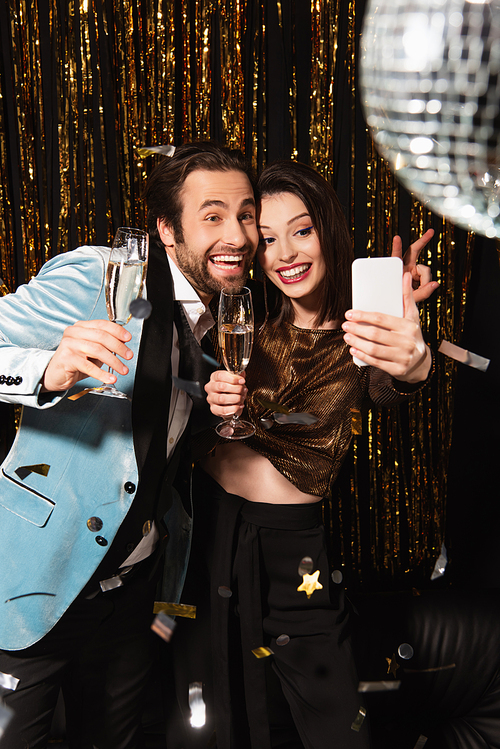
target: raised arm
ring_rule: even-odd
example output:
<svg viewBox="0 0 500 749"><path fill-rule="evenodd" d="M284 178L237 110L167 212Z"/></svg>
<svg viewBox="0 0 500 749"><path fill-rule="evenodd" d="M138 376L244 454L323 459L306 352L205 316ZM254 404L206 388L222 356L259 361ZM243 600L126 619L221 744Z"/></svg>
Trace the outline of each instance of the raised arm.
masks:
<svg viewBox="0 0 500 749"><path fill-rule="evenodd" d="M423 340L418 311L414 298L411 272L405 272L403 279L403 294L404 316L400 318L378 313L350 310L346 312L346 321L342 326L345 332L344 339L350 346L350 353L365 362L386 372L396 379L413 384L423 381L427 378L432 362L432 358L430 350Z"/></svg>
<svg viewBox="0 0 500 749"><path fill-rule="evenodd" d="M430 268L422 264L418 264L418 259L421 251L428 243L434 235L434 229L428 229L424 235L410 245L407 251L403 254L402 242L401 238L398 234L393 238L392 251L391 256L395 256L401 258L404 264L404 272L411 272L414 299L416 303L423 301L431 296L432 293L439 287L439 283L432 280L432 276Z"/></svg>

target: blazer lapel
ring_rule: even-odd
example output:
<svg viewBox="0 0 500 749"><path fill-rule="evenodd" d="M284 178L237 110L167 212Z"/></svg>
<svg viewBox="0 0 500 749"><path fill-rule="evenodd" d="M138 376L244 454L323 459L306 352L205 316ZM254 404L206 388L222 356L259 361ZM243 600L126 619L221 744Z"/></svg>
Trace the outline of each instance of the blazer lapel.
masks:
<svg viewBox="0 0 500 749"><path fill-rule="evenodd" d="M151 315L144 322L138 358L132 404L132 420L135 452L140 475L154 435L155 439L154 452L160 467L165 462L167 430L171 388L171 355L174 313L173 284L166 252L163 247L153 240L150 249L147 279L147 296L152 305Z"/></svg>

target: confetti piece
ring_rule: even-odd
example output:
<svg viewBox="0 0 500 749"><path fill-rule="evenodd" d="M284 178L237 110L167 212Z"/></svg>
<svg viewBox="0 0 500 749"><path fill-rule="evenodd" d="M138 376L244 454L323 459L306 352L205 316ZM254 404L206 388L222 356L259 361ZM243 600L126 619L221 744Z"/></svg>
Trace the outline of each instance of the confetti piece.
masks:
<svg viewBox="0 0 500 749"><path fill-rule="evenodd" d="M393 654L391 658L386 657L386 662L387 660L388 665L387 674L391 673L396 679L396 673L397 671L400 667L396 660L396 657L394 653Z"/></svg>
<svg viewBox="0 0 500 749"><path fill-rule="evenodd" d="M219 368L221 367L221 365L217 360L205 353L202 353L202 358L214 367Z"/></svg>
<svg viewBox="0 0 500 749"><path fill-rule="evenodd" d="M423 735L420 735L420 736L416 743L414 747L414 749L423 749L428 740L428 738Z"/></svg>
<svg viewBox="0 0 500 749"><path fill-rule="evenodd" d="M206 707L203 699L202 684L201 682L192 682L189 686L189 705L191 712L190 723L193 728L200 728L204 726L206 722Z"/></svg>
<svg viewBox="0 0 500 749"><path fill-rule="evenodd" d="M302 591L306 592L307 598L310 598L315 590L319 590L323 588L322 584L318 582L318 579L320 574L320 570L316 570L312 575L306 574L303 575L303 582L297 589L298 592Z"/></svg>
<svg viewBox="0 0 500 749"><path fill-rule="evenodd" d="M0 686L8 690L12 691L16 690L17 686L20 680L12 675L0 672Z"/></svg>
<svg viewBox="0 0 500 749"><path fill-rule="evenodd" d="M218 589L218 595L224 598L229 598L232 596L232 592L230 588L226 586L219 586Z"/></svg>
<svg viewBox="0 0 500 749"><path fill-rule="evenodd" d="M176 626L176 622L170 617L162 611L156 615L151 625L151 629L165 641L170 642L174 630Z"/></svg>
<svg viewBox="0 0 500 749"><path fill-rule="evenodd" d="M271 411L274 411L285 414L290 414L289 410L286 406L276 403L269 401L262 400L259 398L257 398L258 403L264 408Z"/></svg>
<svg viewBox="0 0 500 749"><path fill-rule="evenodd" d="M311 557L304 557L301 561L298 568L298 575L303 576L306 574L311 574L313 567L313 561Z"/></svg>
<svg viewBox="0 0 500 749"><path fill-rule="evenodd" d="M470 352L469 351L447 341L443 339L438 349L439 352L461 363L479 370L485 372L489 366L490 360L486 358Z"/></svg>
<svg viewBox="0 0 500 749"><path fill-rule="evenodd" d="M276 644L279 646L283 646L287 645L290 641L290 637L288 635L284 634L279 636L276 640Z"/></svg>
<svg viewBox="0 0 500 749"><path fill-rule="evenodd" d="M410 644L406 643L402 643L398 649L398 654L402 659L408 660L412 658L414 654L413 648Z"/></svg>
<svg viewBox="0 0 500 749"><path fill-rule="evenodd" d="M404 671L406 673L432 673L441 671L450 670L456 668L456 663L450 664L438 667L434 667L425 669L411 669L405 668Z"/></svg>
<svg viewBox="0 0 500 749"><path fill-rule="evenodd" d="M42 476L46 477L50 469L50 465L46 464L37 464L33 465L25 466L20 467L15 470L16 475L22 480L23 480L32 473L35 473Z"/></svg>
<svg viewBox="0 0 500 749"><path fill-rule="evenodd" d="M83 390L70 396L68 396L68 400L75 401L90 392L91 388L87 388Z"/></svg>
<svg viewBox="0 0 500 749"><path fill-rule="evenodd" d="M336 584L338 584L342 583L343 579L343 575L341 571L339 570L334 570L331 574L332 581Z"/></svg>
<svg viewBox="0 0 500 749"><path fill-rule="evenodd" d="M364 681L359 683L358 688L358 692L364 693L369 692L394 691L399 689L401 685L401 680L389 681L385 681Z"/></svg>
<svg viewBox="0 0 500 749"><path fill-rule="evenodd" d="M99 581L99 585L102 592L107 592L115 589L124 585L123 581L120 575L114 575L116 576Z"/></svg>
<svg viewBox="0 0 500 749"><path fill-rule="evenodd" d="M276 422L280 424L312 425L318 421L318 418L312 414L308 413L290 413L286 414L280 413L274 413L273 417Z"/></svg>
<svg viewBox="0 0 500 749"><path fill-rule="evenodd" d="M146 299L141 298L137 298L132 301L129 306L129 310L133 317L137 319L147 319L151 315L152 309L152 305L150 301Z"/></svg>
<svg viewBox="0 0 500 749"><path fill-rule="evenodd" d="M446 569L447 563L447 552L446 547L442 543L441 552L435 564L434 569L431 575L431 580L436 579L444 575Z"/></svg>
<svg viewBox="0 0 500 749"><path fill-rule="evenodd" d="M172 157L175 152L175 146L169 145L161 145L159 146L153 146L137 147L136 150L140 158L144 158L147 156L152 155L157 153Z"/></svg>
<svg viewBox="0 0 500 749"><path fill-rule="evenodd" d="M177 616L195 619L196 617L196 606L193 605L179 604L167 602L154 602L153 613L157 614L163 612L171 616Z"/></svg>
<svg viewBox="0 0 500 749"><path fill-rule="evenodd" d="M193 395L201 398L203 395L199 381L190 381L186 380L173 376L172 375L172 380L176 388L185 392L189 395Z"/></svg>
<svg viewBox="0 0 500 749"><path fill-rule="evenodd" d="M0 700L0 740L3 735L7 726L14 714L12 709L8 707Z"/></svg>
<svg viewBox="0 0 500 749"><path fill-rule="evenodd" d="M359 732L366 716L366 710L362 707L360 707L357 715L355 719L351 725L351 729L357 732Z"/></svg>
<svg viewBox="0 0 500 749"><path fill-rule="evenodd" d="M274 654L272 650L268 647L263 646L252 650L252 653L259 659L267 657Z"/></svg>
<svg viewBox="0 0 500 749"><path fill-rule="evenodd" d="M362 417L361 412L357 409L351 408L351 431L353 435L362 435Z"/></svg>
<svg viewBox="0 0 500 749"><path fill-rule="evenodd" d="M264 429L269 430L274 424L275 423L273 419L261 417L259 420L261 424Z"/></svg>

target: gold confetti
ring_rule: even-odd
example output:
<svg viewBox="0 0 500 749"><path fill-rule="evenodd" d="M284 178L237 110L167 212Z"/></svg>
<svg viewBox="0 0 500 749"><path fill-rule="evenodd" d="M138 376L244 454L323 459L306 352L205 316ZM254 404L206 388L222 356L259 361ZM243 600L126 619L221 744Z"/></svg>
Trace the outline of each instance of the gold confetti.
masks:
<svg viewBox="0 0 500 749"><path fill-rule="evenodd" d="M362 417L361 413L359 409L351 408L351 431L353 435L362 435Z"/></svg>
<svg viewBox="0 0 500 749"><path fill-rule="evenodd" d="M289 414L290 413L289 409L285 406L280 404L258 398L258 402L263 408L285 414Z"/></svg>
<svg viewBox="0 0 500 749"><path fill-rule="evenodd" d="M162 612L170 616L177 616L195 619L196 617L196 607L197 606L164 602L154 602L153 613L156 614Z"/></svg>
<svg viewBox="0 0 500 749"><path fill-rule="evenodd" d="M400 667L396 660L396 657L394 653L393 654L391 658L386 657L386 662L387 660L388 665L387 674L391 673L396 679L396 673L397 671Z"/></svg>
<svg viewBox="0 0 500 749"><path fill-rule="evenodd" d="M272 650L268 647L263 646L252 650L252 653L259 659L268 657L269 656L274 654Z"/></svg>
<svg viewBox="0 0 500 749"><path fill-rule="evenodd" d="M50 465L46 464L34 464L36 465L22 466L17 468L15 472L18 476L22 480L32 473L35 473L42 476L46 477L50 469Z"/></svg>
<svg viewBox="0 0 500 749"><path fill-rule="evenodd" d="M351 725L351 729L357 732L359 732L366 716L366 711L364 707L360 707L357 715L355 719Z"/></svg>
<svg viewBox="0 0 500 749"><path fill-rule="evenodd" d="M89 392L91 388L87 388L77 393L70 396L68 396L68 400L70 400L74 401L80 398L85 395Z"/></svg>
<svg viewBox="0 0 500 749"><path fill-rule="evenodd" d="M455 662L450 664L438 667L434 667L425 669L411 669L405 668L404 671L406 673L430 673L448 670L456 668Z"/></svg>
<svg viewBox="0 0 500 749"><path fill-rule="evenodd" d="M175 147L171 145L161 145L159 146L155 146L137 147L136 149L137 153L140 158L144 158L150 155L159 154L163 154L170 157L175 153Z"/></svg>
<svg viewBox="0 0 500 749"><path fill-rule="evenodd" d="M297 589L298 592L302 591L306 592L307 598L310 598L315 590L319 590L323 588L322 584L318 582L318 579L320 574L320 570L316 570L312 575L307 574L307 573L303 575L303 582Z"/></svg>

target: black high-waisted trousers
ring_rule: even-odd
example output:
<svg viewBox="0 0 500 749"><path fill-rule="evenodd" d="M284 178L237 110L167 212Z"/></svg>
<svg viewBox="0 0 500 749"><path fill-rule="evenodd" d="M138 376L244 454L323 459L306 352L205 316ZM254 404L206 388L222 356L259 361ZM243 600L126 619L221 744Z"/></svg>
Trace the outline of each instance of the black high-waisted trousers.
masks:
<svg viewBox="0 0 500 749"><path fill-rule="evenodd" d="M208 570L212 653L213 705L218 749L269 749L274 746L293 749L366 749L369 745L367 724L358 731L352 728L364 703L357 691L358 683L347 631L347 616L342 588L332 580L321 516L321 503L282 505L250 502L238 496L228 494L207 474L197 468L194 485L199 512L195 514L195 559L202 546L207 565L202 568L199 563L191 571L201 582L204 570ZM319 571L318 588L308 592L296 590L304 582L299 570L302 559L312 559L312 573Z"/></svg>

